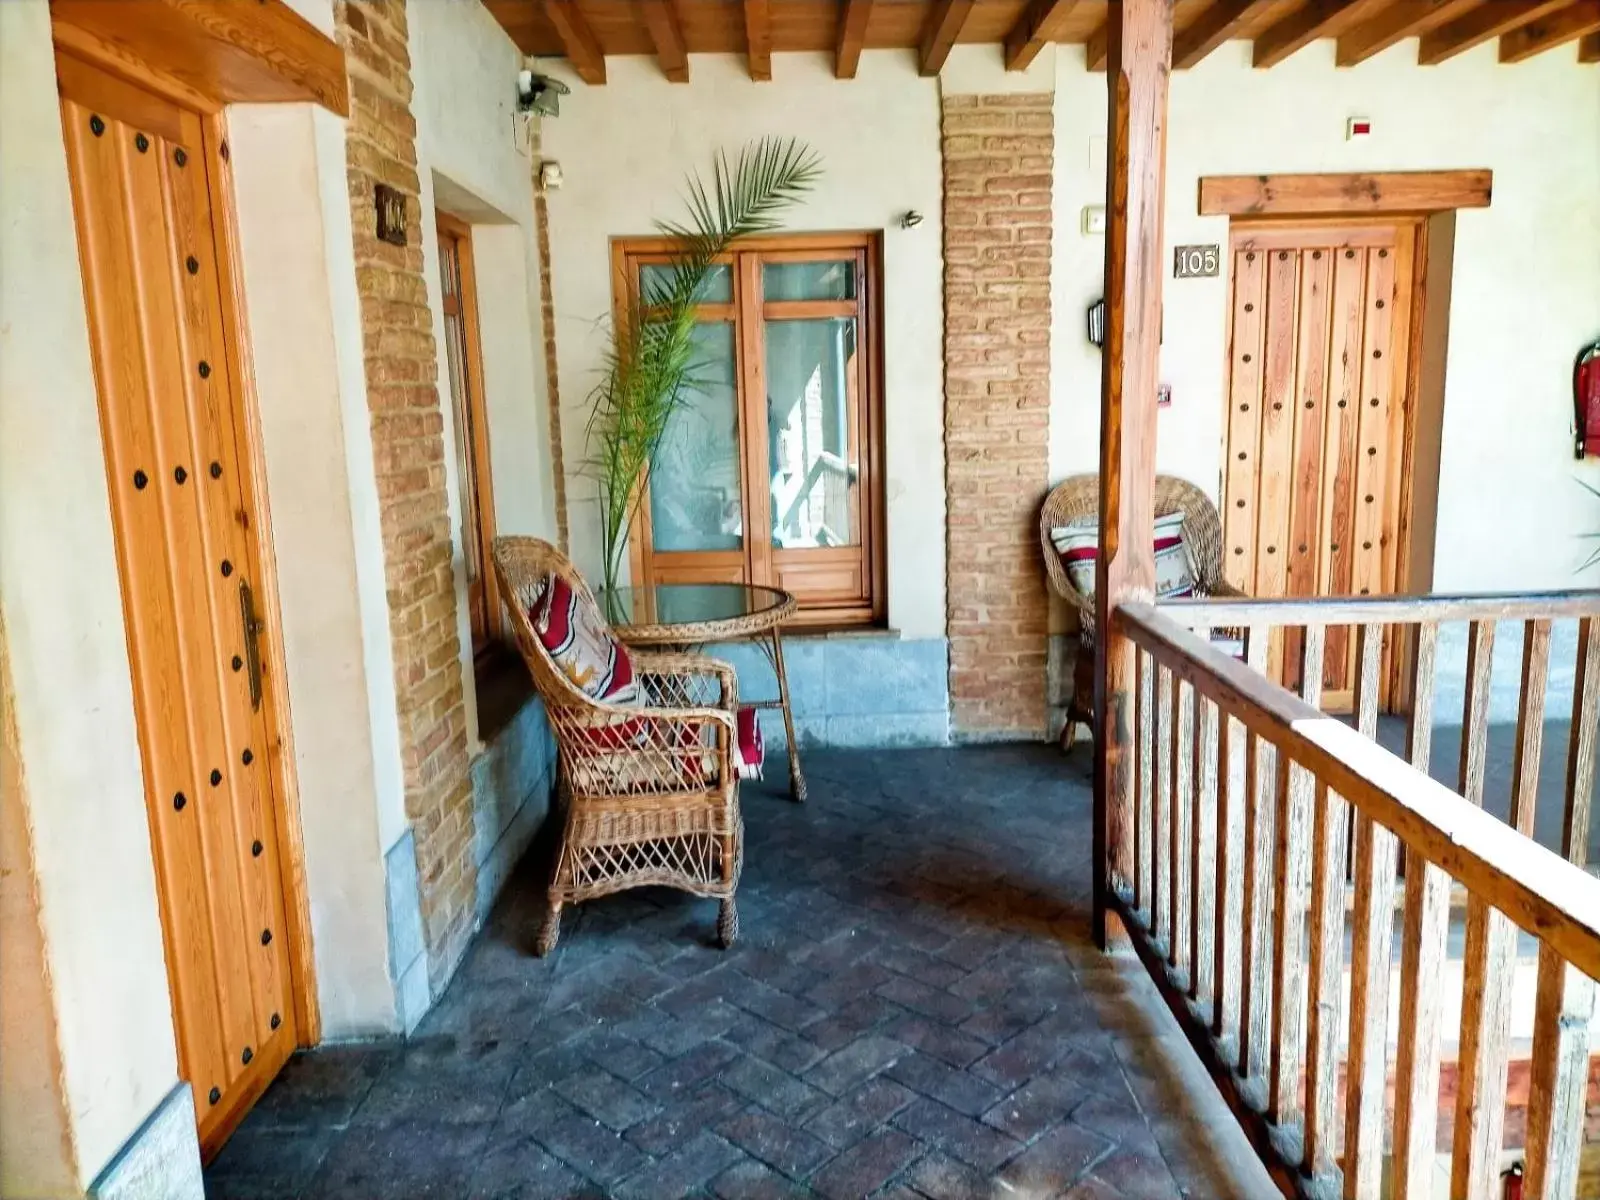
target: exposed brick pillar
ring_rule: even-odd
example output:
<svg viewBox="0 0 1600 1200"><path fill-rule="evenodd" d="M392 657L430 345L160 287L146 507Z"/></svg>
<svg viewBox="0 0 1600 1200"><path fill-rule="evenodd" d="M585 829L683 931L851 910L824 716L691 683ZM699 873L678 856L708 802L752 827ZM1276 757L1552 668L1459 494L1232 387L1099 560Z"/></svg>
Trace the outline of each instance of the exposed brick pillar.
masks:
<svg viewBox="0 0 1600 1200"><path fill-rule="evenodd" d="M570 553L569 523L561 423L561 408L557 366L557 355L550 255L548 207L545 192L536 179L534 196L537 245L540 267L540 300L549 411L548 415L554 503L559 546L564 553ZM536 175L542 158L542 131L536 134L531 157Z"/></svg>
<svg viewBox="0 0 1600 1200"><path fill-rule="evenodd" d="M943 103L948 624L952 723L957 738L1043 737L1046 725L1047 602L1036 531L1037 512L1048 480L1050 291L1053 131L1051 95L945 95Z"/></svg>
<svg viewBox="0 0 1600 1200"><path fill-rule="evenodd" d="M414 835L430 981L437 995L466 948L474 923L476 883L471 793L442 433L444 416L437 387L438 361L424 279L414 122L405 0L340 0L336 7L337 39L345 51L350 93L347 160L373 449L380 502L392 652L404 775L405 805ZM404 248L376 238L374 186L381 181L406 195L410 232Z"/></svg>

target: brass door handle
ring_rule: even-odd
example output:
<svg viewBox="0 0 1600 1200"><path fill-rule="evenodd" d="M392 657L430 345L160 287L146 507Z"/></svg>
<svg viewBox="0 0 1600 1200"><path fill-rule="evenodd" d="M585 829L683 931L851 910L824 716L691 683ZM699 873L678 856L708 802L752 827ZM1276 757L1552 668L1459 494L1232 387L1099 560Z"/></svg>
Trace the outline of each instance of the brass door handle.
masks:
<svg viewBox="0 0 1600 1200"><path fill-rule="evenodd" d="M239 583L241 615L244 643L244 653L248 669L249 686L252 709L259 712L262 696L261 670L259 652L259 639L260 625L254 611L252 590L247 582L241 578Z"/></svg>

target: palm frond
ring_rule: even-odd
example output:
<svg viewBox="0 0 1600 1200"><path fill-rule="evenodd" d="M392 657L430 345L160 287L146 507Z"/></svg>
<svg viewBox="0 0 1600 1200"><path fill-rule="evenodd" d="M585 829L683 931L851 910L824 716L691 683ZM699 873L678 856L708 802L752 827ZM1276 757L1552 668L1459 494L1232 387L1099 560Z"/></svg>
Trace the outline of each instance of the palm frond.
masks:
<svg viewBox="0 0 1600 1200"><path fill-rule="evenodd" d="M740 239L780 229L782 214L804 197L821 175L820 158L799 140L768 137L743 147L734 161L722 150L713 157L710 186L694 174L687 181L684 202L688 215L686 222L658 222L658 229L682 245L668 272L653 275L631 299L624 319L614 326L601 380L590 394L589 439L592 453L587 467L598 482L606 585L614 586L633 511L672 417L688 395L706 384L694 342L697 311L718 261Z"/></svg>

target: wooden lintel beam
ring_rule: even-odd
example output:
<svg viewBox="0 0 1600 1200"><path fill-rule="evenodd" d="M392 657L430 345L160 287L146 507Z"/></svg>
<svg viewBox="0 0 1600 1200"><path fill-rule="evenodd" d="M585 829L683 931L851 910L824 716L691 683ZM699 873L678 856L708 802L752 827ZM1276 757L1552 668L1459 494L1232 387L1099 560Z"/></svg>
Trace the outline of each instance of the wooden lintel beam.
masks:
<svg viewBox="0 0 1600 1200"><path fill-rule="evenodd" d="M1600 63L1600 31L1585 36L1580 40L1578 55L1579 62L1587 64Z"/></svg>
<svg viewBox="0 0 1600 1200"><path fill-rule="evenodd" d="M641 0L643 15L661 70L669 81L682 83L689 82L689 67L686 44L675 0Z"/></svg>
<svg viewBox="0 0 1600 1200"><path fill-rule="evenodd" d="M1516 63L1572 40L1600 30L1600 0L1583 0L1502 35L1499 47L1499 62Z"/></svg>
<svg viewBox="0 0 1600 1200"><path fill-rule="evenodd" d="M1487 41L1491 40L1565 6L1570 0L1494 0L1478 7L1450 22L1423 35L1419 47L1419 64L1436 65Z"/></svg>
<svg viewBox="0 0 1600 1200"><path fill-rule="evenodd" d="M606 70L604 50L588 22L579 9L576 0L543 0L544 13L560 38L568 59L581 79L590 84L599 85L606 83Z"/></svg>
<svg viewBox="0 0 1600 1200"><path fill-rule="evenodd" d="M1091 71L1098 72L1107 70L1109 42L1109 24L1102 24L1090 37L1085 45L1086 68Z"/></svg>
<svg viewBox="0 0 1600 1200"><path fill-rule="evenodd" d="M1259 13L1266 5L1266 0L1217 0L1199 15L1175 37L1172 52L1172 68L1179 69L1195 66L1225 41L1236 36L1240 28Z"/></svg>
<svg viewBox="0 0 1600 1200"><path fill-rule="evenodd" d="M1112 617L1119 606L1152 598L1156 571L1152 547L1163 276L1165 268L1163 229L1168 88L1173 29L1171 0L1121 0L1108 9L1107 231L1104 263L1105 338L1103 347L1100 440L1100 554L1097 566L1096 606L1101 637L1097 638L1095 704L1094 934L1104 946L1106 902L1120 879L1131 879L1133 856L1134 697L1136 680L1133 646Z"/></svg>
<svg viewBox="0 0 1600 1200"><path fill-rule="evenodd" d="M873 0L847 0L839 19L835 58L835 76L840 79L851 79L856 76L859 60L872 10Z"/></svg>
<svg viewBox="0 0 1600 1200"><path fill-rule="evenodd" d="M1489 206L1492 192L1492 171L1488 169L1344 174L1293 174L1201 177L1199 184L1199 214L1204 215L1285 215L1419 213Z"/></svg>
<svg viewBox="0 0 1600 1200"><path fill-rule="evenodd" d="M1481 0L1427 0L1423 2L1396 4L1350 29L1340 36L1337 43L1336 61L1339 66L1357 65L1409 37L1419 36L1465 13L1476 6Z"/></svg>
<svg viewBox="0 0 1600 1200"><path fill-rule="evenodd" d="M746 36L748 72L751 79L757 81L770 81L772 77L771 70L772 41L770 9L769 0L743 0L743 17Z"/></svg>
<svg viewBox="0 0 1600 1200"><path fill-rule="evenodd" d="M1018 71L1027 69L1045 46L1057 38L1066 19L1076 5L1077 0L1033 0L1004 39L1004 62L1007 70Z"/></svg>
<svg viewBox="0 0 1600 1200"><path fill-rule="evenodd" d="M1351 22L1377 10L1373 0L1314 0L1304 8L1289 14L1258 34L1254 41L1253 66L1264 69L1276 65L1313 41L1336 33Z"/></svg>
<svg viewBox="0 0 1600 1200"><path fill-rule="evenodd" d="M919 72L926 77L938 74L945 62L975 4L975 0L937 0L929 12L919 46Z"/></svg>

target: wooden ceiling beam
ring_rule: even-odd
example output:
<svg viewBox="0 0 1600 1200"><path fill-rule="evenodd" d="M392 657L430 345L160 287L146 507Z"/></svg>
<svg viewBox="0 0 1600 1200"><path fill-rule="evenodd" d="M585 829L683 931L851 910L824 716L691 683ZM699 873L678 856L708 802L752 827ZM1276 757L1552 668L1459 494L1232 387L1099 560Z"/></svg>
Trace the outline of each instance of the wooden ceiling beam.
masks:
<svg viewBox="0 0 1600 1200"><path fill-rule="evenodd" d="M1102 72L1107 69L1109 42L1109 23L1103 23L1090 37L1085 45L1086 66L1089 71Z"/></svg>
<svg viewBox="0 0 1600 1200"><path fill-rule="evenodd" d="M1451 22L1423 35L1419 47L1418 61L1423 65L1435 65L1565 6L1570 0L1490 0Z"/></svg>
<svg viewBox="0 0 1600 1200"><path fill-rule="evenodd" d="M1351 23L1377 11L1379 5L1372 0L1314 0L1304 8L1286 16L1258 34L1254 41L1253 66L1264 69L1278 64L1313 41L1334 34Z"/></svg>
<svg viewBox="0 0 1600 1200"><path fill-rule="evenodd" d="M1499 45L1499 61L1506 64L1519 62L1562 44L1600 30L1600 0L1582 0L1558 11L1522 26L1502 36Z"/></svg>
<svg viewBox="0 0 1600 1200"><path fill-rule="evenodd" d="M1342 34L1337 41L1336 60L1338 66L1354 66L1393 46L1406 38L1419 36L1467 12L1478 4L1480 0L1426 0L1426 2L1397 3Z"/></svg>
<svg viewBox="0 0 1600 1200"><path fill-rule="evenodd" d="M1189 68L1196 65L1225 41L1237 36L1241 27L1256 16L1267 6L1267 0L1217 0L1176 35L1173 46L1171 66L1175 69Z"/></svg>
<svg viewBox="0 0 1600 1200"><path fill-rule="evenodd" d="M975 0L940 0L931 7L923 32L919 49L919 71L923 76L938 75L975 4Z"/></svg>
<svg viewBox="0 0 1600 1200"><path fill-rule="evenodd" d="M873 0L847 0L839 19L835 58L835 76L840 79L853 79L856 75L868 23L871 15Z"/></svg>
<svg viewBox="0 0 1600 1200"><path fill-rule="evenodd" d="M604 50L585 17L581 13L575 0L543 0L543 11L560 38L568 59L581 79L590 84L603 85L606 81L606 70Z"/></svg>
<svg viewBox="0 0 1600 1200"><path fill-rule="evenodd" d="M772 77L771 57L772 53L771 17L769 0L743 0L742 8L747 50L747 67L750 78L755 81L770 81Z"/></svg>
<svg viewBox="0 0 1600 1200"><path fill-rule="evenodd" d="M1579 62L1587 64L1600 63L1600 31L1584 36L1580 41L1578 54Z"/></svg>
<svg viewBox="0 0 1600 1200"><path fill-rule="evenodd" d="M1078 0L1033 0L1006 36L1004 44L1004 62L1007 70L1018 71L1027 69L1044 47L1058 37Z"/></svg>
<svg viewBox="0 0 1600 1200"><path fill-rule="evenodd" d="M672 82L687 83L690 79L686 45L675 0L641 0L643 15L663 74Z"/></svg>

